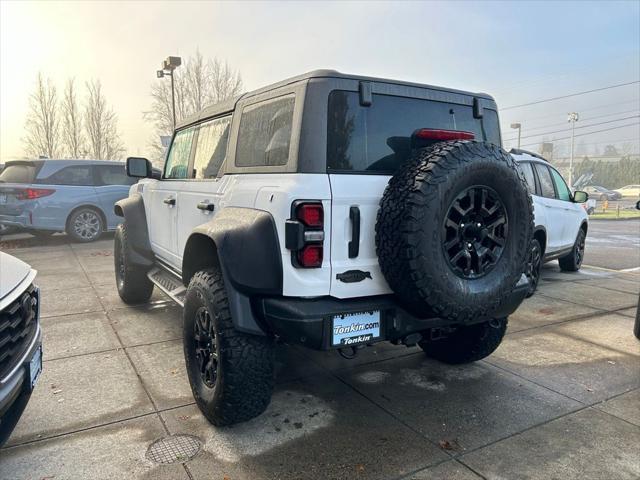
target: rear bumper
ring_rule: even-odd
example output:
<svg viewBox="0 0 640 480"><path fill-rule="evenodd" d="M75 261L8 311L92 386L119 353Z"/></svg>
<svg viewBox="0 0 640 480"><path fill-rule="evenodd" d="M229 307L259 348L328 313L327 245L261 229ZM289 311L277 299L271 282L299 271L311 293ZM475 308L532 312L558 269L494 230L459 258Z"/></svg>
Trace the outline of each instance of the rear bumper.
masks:
<svg viewBox="0 0 640 480"><path fill-rule="evenodd" d="M417 318L398 305L393 295L388 295L350 299L339 299L328 297L309 299L282 297L270 297L257 299L253 304L256 315L270 332L288 342L302 345L317 350L343 349L344 345L332 345L333 316L374 311L380 311L380 336L361 343L366 345L383 341L402 342L410 335L432 329L460 326L488 321L494 318L505 318L516 310L525 298L530 286L524 276L511 294L503 303L500 308L489 317L479 316L464 324L439 318Z"/></svg>
<svg viewBox="0 0 640 480"><path fill-rule="evenodd" d="M12 215L0 214L0 224L21 228L26 228L30 227L30 222L29 217L27 213L24 213L20 215Z"/></svg>

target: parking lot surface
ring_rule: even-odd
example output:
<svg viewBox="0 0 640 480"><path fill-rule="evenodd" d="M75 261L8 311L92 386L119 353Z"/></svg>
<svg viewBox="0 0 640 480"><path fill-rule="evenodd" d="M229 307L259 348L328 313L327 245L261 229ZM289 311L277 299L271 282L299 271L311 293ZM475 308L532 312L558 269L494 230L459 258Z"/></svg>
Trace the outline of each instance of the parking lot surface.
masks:
<svg viewBox="0 0 640 480"><path fill-rule="evenodd" d="M69 244L64 236L55 236L46 243L40 240L4 243L0 248L37 268L42 292L42 323L44 334L44 370L27 409L7 446L0 451L0 479L264 479L546 479L638 479L640 475L640 343L631 333L640 287L640 274L585 267L579 273L562 273L555 262L544 267L539 291L510 318L508 334L500 348L486 360L465 366L448 366L426 359L419 349L384 344L364 349L353 361L344 360L334 352L315 352L284 345L278 347L277 386L269 410L254 420L231 427L216 428L203 419L194 403L186 377L182 352L180 310L156 289L150 305L131 307L121 302L115 289L111 236L90 245Z"/></svg>

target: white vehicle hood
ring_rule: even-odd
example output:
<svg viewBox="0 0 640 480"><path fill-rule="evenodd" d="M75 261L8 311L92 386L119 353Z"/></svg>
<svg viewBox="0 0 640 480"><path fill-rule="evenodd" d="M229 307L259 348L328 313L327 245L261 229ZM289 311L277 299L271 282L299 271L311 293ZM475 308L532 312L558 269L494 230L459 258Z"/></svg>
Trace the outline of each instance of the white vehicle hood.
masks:
<svg viewBox="0 0 640 480"><path fill-rule="evenodd" d="M24 262L14 257L0 251L0 302L19 285L29 276L32 270L30 266Z"/></svg>

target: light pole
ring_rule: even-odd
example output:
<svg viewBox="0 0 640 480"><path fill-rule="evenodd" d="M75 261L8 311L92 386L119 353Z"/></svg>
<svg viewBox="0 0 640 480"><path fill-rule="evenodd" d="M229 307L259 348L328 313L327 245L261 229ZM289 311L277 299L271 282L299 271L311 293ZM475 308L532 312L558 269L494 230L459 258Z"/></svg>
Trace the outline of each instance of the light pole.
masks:
<svg viewBox="0 0 640 480"><path fill-rule="evenodd" d="M518 131L518 139L517 148L520 149L521 139L521 123L513 123L509 126L513 129L517 129Z"/></svg>
<svg viewBox="0 0 640 480"><path fill-rule="evenodd" d="M573 188L573 171L574 149L574 141L575 123L579 120L579 116L577 112L572 112L568 114L568 122L572 123L571 146L570 162L569 171L569 184L570 188Z"/></svg>
<svg viewBox="0 0 640 480"><path fill-rule="evenodd" d="M175 95L174 76L174 70L181 65L181 57L173 56L169 56L161 65L162 69L157 71L157 78L162 78L167 75L171 77L171 84L172 106L173 126L174 130L176 126Z"/></svg>

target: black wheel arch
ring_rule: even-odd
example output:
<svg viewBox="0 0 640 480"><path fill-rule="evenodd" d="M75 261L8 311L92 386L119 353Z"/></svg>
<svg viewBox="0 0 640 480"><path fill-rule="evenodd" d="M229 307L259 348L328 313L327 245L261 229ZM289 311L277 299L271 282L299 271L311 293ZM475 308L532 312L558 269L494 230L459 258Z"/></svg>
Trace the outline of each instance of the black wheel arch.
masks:
<svg viewBox="0 0 640 480"><path fill-rule="evenodd" d="M186 242L183 256L182 279L186 287L197 271L213 267L220 268L224 279L231 312L235 328L243 332L263 335L269 330L254 313L251 303L251 295L281 295L283 274L281 252L275 222L271 214L265 211L248 208L229 207L223 209L210 221L195 228Z"/></svg>
<svg viewBox="0 0 640 480"><path fill-rule="evenodd" d="M147 222L143 197L137 193L124 199L117 201L114 206L114 212L117 216L122 217L127 224L127 231L129 244L131 248L131 262L144 267L151 267L155 259L150 245Z"/></svg>
<svg viewBox="0 0 640 480"><path fill-rule="evenodd" d="M588 230L588 222L585 220L583 220L580 227L581 230L584 230L585 235L587 234Z"/></svg>
<svg viewBox="0 0 640 480"><path fill-rule="evenodd" d="M537 240L540 244L541 248L541 255L545 256L544 255L546 250L547 236L546 227L539 225L534 228L534 233L533 238Z"/></svg>

